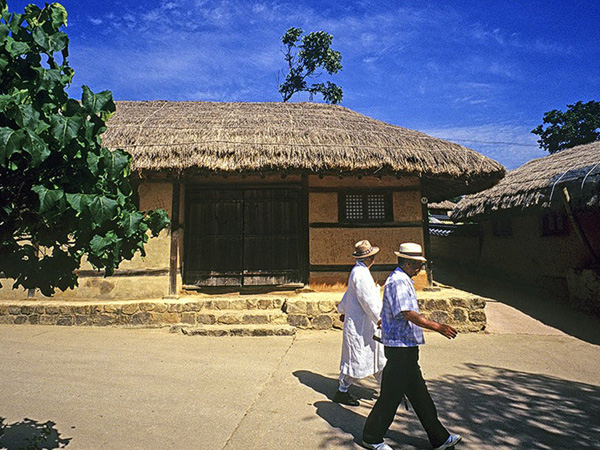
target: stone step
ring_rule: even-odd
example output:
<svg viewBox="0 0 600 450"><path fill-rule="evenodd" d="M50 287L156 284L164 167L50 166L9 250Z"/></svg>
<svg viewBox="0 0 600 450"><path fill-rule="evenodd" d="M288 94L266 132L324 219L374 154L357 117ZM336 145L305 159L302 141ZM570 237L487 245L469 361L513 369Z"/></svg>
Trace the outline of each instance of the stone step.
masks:
<svg viewBox="0 0 600 450"><path fill-rule="evenodd" d="M247 324L245 325L205 325L195 326L175 325L170 328L170 332L175 333L182 333L189 336L291 336L296 334L296 328L288 325L270 325L266 324L254 325Z"/></svg>
<svg viewBox="0 0 600 450"><path fill-rule="evenodd" d="M287 315L282 312L281 309L266 309L264 310L203 310L187 315L183 315L186 320L182 320L186 323L202 325L222 325L263 324L284 325L288 323Z"/></svg>
<svg viewBox="0 0 600 450"><path fill-rule="evenodd" d="M256 310L281 309L285 302L285 298L273 297L275 298L239 298L217 299L206 299L183 296L178 299L178 301L184 303L183 310L188 311L219 310Z"/></svg>

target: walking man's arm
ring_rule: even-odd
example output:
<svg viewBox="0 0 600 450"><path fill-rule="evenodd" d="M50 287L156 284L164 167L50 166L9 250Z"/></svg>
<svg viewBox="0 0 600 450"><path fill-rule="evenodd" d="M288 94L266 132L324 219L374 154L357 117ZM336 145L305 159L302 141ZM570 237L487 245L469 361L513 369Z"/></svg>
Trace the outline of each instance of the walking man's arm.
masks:
<svg viewBox="0 0 600 450"><path fill-rule="evenodd" d="M433 321L426 318L422 315L414 311L402 311L402 313L407 320L423 328L429 329L437 332L449 339L454 339L457 335L457 330L450 326Z"/></svg>

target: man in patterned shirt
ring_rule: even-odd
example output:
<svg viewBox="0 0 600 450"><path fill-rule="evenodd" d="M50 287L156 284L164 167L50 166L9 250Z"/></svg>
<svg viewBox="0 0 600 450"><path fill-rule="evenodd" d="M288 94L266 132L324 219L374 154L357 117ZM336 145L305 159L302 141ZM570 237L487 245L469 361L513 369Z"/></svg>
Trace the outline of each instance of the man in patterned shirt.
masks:
<svg viewBox="0 0 600 450"><path fill-rule="evenodd" d="M463 438L459 435L451 435L439 421L436 408L429 394L418 363L419 346L424 344L423 327L435 331L450 339L456 338L457 332L453 327L427 319L419 313L416 294L412 278L420 272L426 260L423 256L421 246L413 243L403 243L395 254L398 256L398 268L388 277L384 288L382 318L382 339L387 360L383 375L380 395L366 421L363 433L363 447L374 450L393 450L383 440L385 434L393 422L396 411L404 396L408 398L426 432L434 450L441 450L453 447Z"/></svg>

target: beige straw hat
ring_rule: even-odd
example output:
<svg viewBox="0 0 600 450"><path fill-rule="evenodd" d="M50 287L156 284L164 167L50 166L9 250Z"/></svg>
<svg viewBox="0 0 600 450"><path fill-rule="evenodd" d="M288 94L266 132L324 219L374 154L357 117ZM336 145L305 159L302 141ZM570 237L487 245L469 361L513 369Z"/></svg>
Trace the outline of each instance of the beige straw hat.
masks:
<svg viewBox="0 0 600 450"><path fill-rule="evenodd" d="M359 259L365 258L376 255L380 251L379 247L372 246L368 240L363 240L355 243L355 252L351 255L355 258Z"/></svg>
<svg viewBox="0 0 600 450"><path fill-rule="evenodd" d="M426 262L426 257L424 259L421 245L414 243L402 243L399 248L399 251L395 251L396 256L407 259L411 259Z"/></svg>

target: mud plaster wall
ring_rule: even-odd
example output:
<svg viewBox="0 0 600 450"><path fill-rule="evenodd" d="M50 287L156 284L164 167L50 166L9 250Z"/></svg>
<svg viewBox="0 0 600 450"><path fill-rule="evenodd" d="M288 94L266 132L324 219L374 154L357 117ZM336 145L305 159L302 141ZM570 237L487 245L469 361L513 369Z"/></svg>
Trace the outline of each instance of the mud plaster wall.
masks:
<svg viewBox="0 0 600 450"><path fill-rule="evenodd" d="M334 223L338 222L338 194L335 192L327 192L323 193L319 192L309 192L309 223L321 222L322 223Z"/></svg>
<svg viewBox="0 0 600 450"><path fill-rule="evenodd" d="M421 197L419 191L401 191L399 192L394 192L393 196L394 214L394 221L399 222L405 221L412 222L422 220L422 208L420 199Z"/></svg>
<svg viewBox="0 0 600 450"><path fill-rule="evenodd" d="M513 217L512 224L512 236L494 236L491 221L485 221L482 225L483 236L480 263L485 266L495 267L509 275L525 279L544 277L566 277L567 269L579 266L585 262L587 253L578 238L574 230L570 229L569 235L563 236L541 236L540 218L536 215Z"/></svg>
<svg viewBox="0 0 600 450"><path fill-rule="evenodd" d="M169 280L168 275L170 255L170 230L163 230L158 237L149 239L146 245L146 256L142 257L138 254L130 261L123 261L117 270L117 276L105 277L100 274L96 276L90 274L94 269L87 261L83 261L80 271L85 271L78 279L79 286L72 290L58 291L51 297L58 300L127 299L160 298L168 293ZM145 211L156 208L163 208L171 215L172 187L171 183L161 182L159 183L144 183L138 189L140 200L140 210ZM0 299L22 299L27 296L27 292L21 289L15 290L11 289L13 280L1 280L3 286L0 290ZM37 291L34 296L41 299L47 298Z"/></svg>
<svg viewBox="0 0 600 450"><path fill-rule="evenodd" d="M422 213L419 190L403 190L393 192L393 221L398 225L412 222L413 226L379 227L375 226L351 228L346 225L338 227L324 227L310 226L309 231L309 264L314 265L354 265L354 260L351 256L355 242L366 238L374 245L379 246L381 250L375 262L381 265L394 265L398 262L394 252L401 242L415 242L423 245L423 234L421 225ZM413 187L418 189L418 178L374 177L353 177L340 179L336 177L309 177L309 187L333 189L329 192L309 192L309 224L331 224L338 223L338 190L344 190L349 188L386 189ZM310 271L309 284L334 284L347 282L348 272L342 271ZM373 270L374 277L382 284L389 274L389 270L379 271ZM417 287L426 285L426 276L424 272L415 279Z"/></svg>
<svg viewBox="0 0 600 450"><path fill-rule="evenodd" d="M318 272L311 272L309 280L309 286L312 285L325 285L334 286L338 290L345 291L349 275L351 269L350 268L346 271ZM390 274L392 270L370 270L376 282L383 286L387 278ZM423 269L417 276L413 278L416 290L421 290L427 286L427 277L426 273ZM344 285L341 288L340 285Z"/></svg>
<svg viewBox="0 0 600 450"><path fill-rule="evenodd" d="M310 264L317 265L341 265L354 264L351 255L354 250L354 245L358 240L368 239L372 244L381 248L380 252L377 256L376 264L397 264L397 258L394 252L401 242L415 242L423 245L423 234L421 228L316 228L310 230Z"/></svg>
<svg viewBox="0 0 600 450"><path fill-rule="evenodd" d="M553 290L562 294L566 292L567 275L571 269L581 269L591 265L591 259L569 222L569 234L562 236L541 236L540 216L536 213L511 218L512 236L494 236L491 220L483 220L481 224L482 233L481 246L479 236L445 237L431 237L433 258L440 258L454 263L474 266L479 269L495 271L498 275L530 284L545 290ZM588 233L588 237L594 237L593 233ZM597 240L596 245L600 244Z"/></svg>

